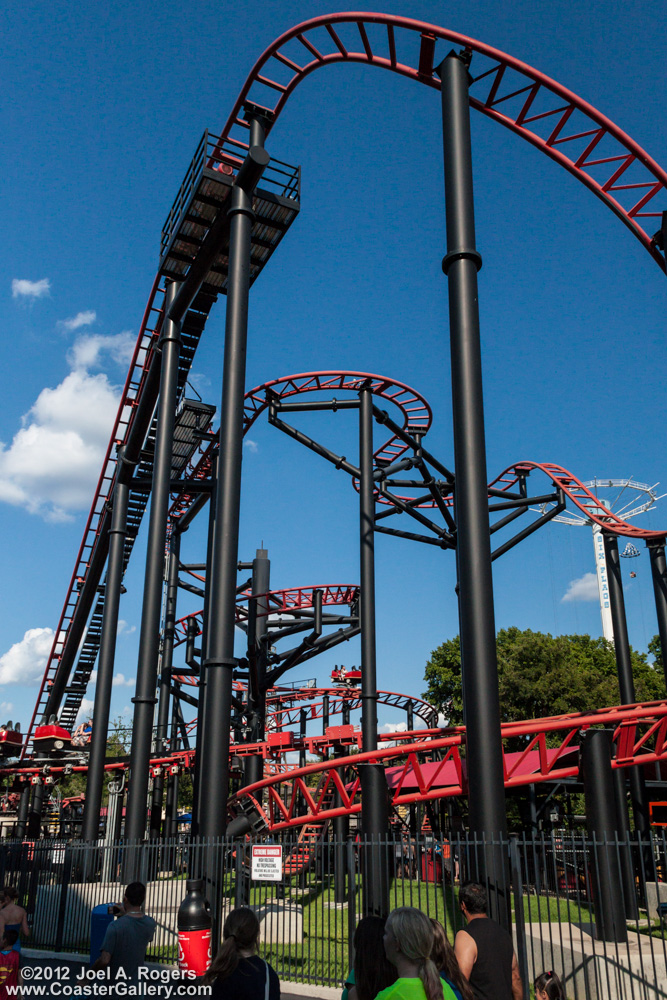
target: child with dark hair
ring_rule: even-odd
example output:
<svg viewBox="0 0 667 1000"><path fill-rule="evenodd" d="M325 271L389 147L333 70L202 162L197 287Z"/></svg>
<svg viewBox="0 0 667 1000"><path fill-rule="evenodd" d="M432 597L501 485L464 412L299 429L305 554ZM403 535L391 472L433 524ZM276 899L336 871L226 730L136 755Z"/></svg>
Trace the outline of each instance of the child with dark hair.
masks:
<svg viewBox="0 0 667 1000"><path fill-rule="evenodd" d="M18 931L6 929L0 943L0 1000L9 1000L9 994L8 987L18 987L19 953L13 949L18 937Z"/></svg>
<svg viewBox="0 0 667 1000"><path fill-rule="evenodd" d="M224 924L222 944L203 980L205 984L212 985L212 1000L280 1000L280 982L273 968L256 954L259 943L260 926L256 914L249 907L238 907L229 912Z"/></svg>
<svg viewBox="0 0 667 1000"><path fill-rule="evenodd" d="M535 980L535 988L537 1000L567 1000L565 991L561 981L557 974L551 971L541 973Z"/></svg>
<svg viewBox="0 0 667 1000"><path fill-rule="evenodd" d="M348 989L348 1000L374 1000L378 993L396 981L397 973L395 966L390 963L385 954L383 940L385 929L385 920L377 916L366 916L359 921L354 936L354 946L355 952L352 982Z"/></svg>

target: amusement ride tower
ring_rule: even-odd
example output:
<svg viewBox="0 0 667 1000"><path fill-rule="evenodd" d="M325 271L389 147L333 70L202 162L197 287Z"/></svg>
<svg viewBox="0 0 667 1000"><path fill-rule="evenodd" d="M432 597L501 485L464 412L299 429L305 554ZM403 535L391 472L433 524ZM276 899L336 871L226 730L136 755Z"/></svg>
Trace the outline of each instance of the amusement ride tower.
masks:
<svg viewBox="0 0 667 1000"><path fill-rule="evenodd" d="M630 479L605 479L596 477L583 485L595 495L599 502L625 521L647 512L656 506L657 502L667 494L656 495L657 483L652 486ZM603 637L610 642L614 642L614 632L610 602L607 559L602 528L593 518L589 517L579 508L567 510L555 516L552 521L575 527L589 526L592 530ZM623 559L637 557L641 554L632 542L628 541L620 555ZM542 505L539 509L540 514L544 514L554 505L548 503ZM605 494L612 498L605 500Z"/></svg>

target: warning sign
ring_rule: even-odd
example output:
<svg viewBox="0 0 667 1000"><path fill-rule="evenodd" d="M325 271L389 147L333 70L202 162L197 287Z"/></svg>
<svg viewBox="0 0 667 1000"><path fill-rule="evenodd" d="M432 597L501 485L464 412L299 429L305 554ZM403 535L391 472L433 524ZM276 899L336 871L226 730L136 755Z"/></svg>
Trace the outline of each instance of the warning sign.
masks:
<svg viewBox="0 0 667 1000"><path fill-rule="evenodd" d="M283 872L282 859L282 845L253 845L251 859L251 878L255 880L272 881L281 881Z"/></svg>

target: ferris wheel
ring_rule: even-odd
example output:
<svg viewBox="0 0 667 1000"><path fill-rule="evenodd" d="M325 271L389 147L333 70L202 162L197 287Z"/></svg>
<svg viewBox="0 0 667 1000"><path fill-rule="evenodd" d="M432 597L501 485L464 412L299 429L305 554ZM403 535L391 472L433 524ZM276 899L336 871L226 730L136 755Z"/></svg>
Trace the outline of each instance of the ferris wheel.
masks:
<svg viewBox="0 0 667 1000"><path fill-rule="evenodd" d="M656 491L659 484L650 485L636 481L632 478L620 479L597 478L583 483L595 496L598 502L625 521L649 511L667 494L658 495ZM604 638L612 642L614 637L609 598L607 568L601 527L579 509L568 509L553 518L553 521L573 527L583 527L588 526L592 528L601 616ZM637 558L641 551L629 540L619 555L623 558ZM553 503L546 503L538 511L543 514L553 507ZM629 573L631 578L637 577L634 570Z"/></svg>

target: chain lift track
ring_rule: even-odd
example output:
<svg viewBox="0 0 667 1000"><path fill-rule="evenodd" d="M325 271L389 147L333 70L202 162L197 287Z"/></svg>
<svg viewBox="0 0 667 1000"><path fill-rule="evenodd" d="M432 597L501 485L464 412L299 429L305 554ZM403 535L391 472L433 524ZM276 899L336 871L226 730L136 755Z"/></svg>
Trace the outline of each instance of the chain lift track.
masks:
<svg viewBox="0 0 667 1000"><path fill-rule="evenodd" d="M235 172L222 148L236 150L240 162L248 148L248 125L240 115L246 101L266 110L268 132L299 82L315 70L330 64L346 62L379 67L439 90L440 82L434 71L437 44L455 45L474 55L471 106L528 141L575 176L620 218L664 271L663 234L654 232L661 217L667 174L640 146L600 112L552 79L511 56L464 35L412 19L374 13L353 12L313 18L281 35L259 58L243 86L212 153L208 152L208 134L204 140L205 167ZM96 657L102 603L99 591L108 550L109 506L117 470L117 449L127 446L134 430L148 444L154 429L154 410L157 397L159 365L154 363L163 311L165 256L151 290L118 412L22 753L28 753L35 724L48 707L58 710L67 691L67 718L78 709ZM182 390L210 309L225 284L221 281L199 294L186 313L183 325L183 355L178 379ZM512 470L528 466L545 471L591 517L590 500L579 481L558 467L526 462ZM146 505L147 493L132 492L126 563ZM633 537L649 537L634 526L618 523L606 513L605 528ZM146 478L153 467L149 444L142 459L140 474ZM174 505L184 510L191 501L186 492ZM83 651L69 690L70 676L80 647ZM188 272L187 254L178 263L180 275ZM199 473L204 473L210 453L202 458Z"/></svg>

